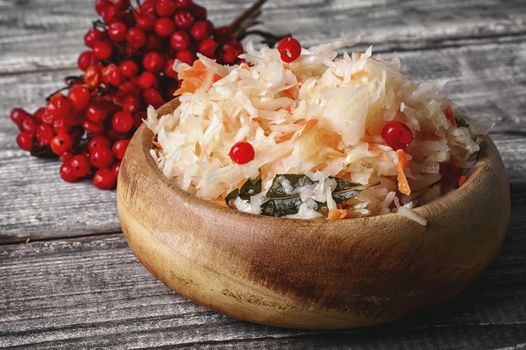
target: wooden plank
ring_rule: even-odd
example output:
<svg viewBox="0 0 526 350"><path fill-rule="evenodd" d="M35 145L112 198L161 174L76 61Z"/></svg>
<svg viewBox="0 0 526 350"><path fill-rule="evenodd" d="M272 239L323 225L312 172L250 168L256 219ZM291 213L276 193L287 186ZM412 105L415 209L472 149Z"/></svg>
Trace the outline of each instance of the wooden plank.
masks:
<svg viewBox="0 0 526 350"><path fill-rule="evenodd" d="M430 312L386 326L343 332L307 332L261 326L238 321L206 310L176 295L156 281L136 260L120 235L113 235L0 246L0 348L15 348L50 349L111 347L127 349L158 347L203 348L308 348L352 346L357 349L373 348L431 348L435 349L462 348L502 348L526 343L526 237L523 233L526 226L526 187L523 183L512 186L512 202L513 212L509 232L502 251L492 265L475 284L451 302Z"/></svg>
<svg viewBox="0 0 526 350"><path fill-rule="evenodd" d="M436 2L432 0L418 1L382 0L334 0L294 0L290 1L271 1L265 7L261 20L263 24L258 28L277 33L291 32L298 36L305 45L309 46L334 38L362 34L365 44L374 44L379 50L386 51L436 47L452 44L462 45L474 39L492 41L496 38L522 35L526 34L526 23L523 19L526 8L525 1L473 0L459 2L454 0ZM83 49L82 36L96 17L92 2L79 0L65 2L56 0L46 2L38 0L23 2L4 1L0 3L0 74L11 74L19 72L65 69L74 67L78 55ZM226 25L253 0L232 0L224 1L202 0L197 1L208 8L211 19L218 25Z"/></svg>
<svg viewBox="0 0 526 350"><path fill-rule="evenodd" d="M404 70L414 79L420 81L440 79L450 79L446 92L457 102L475 113L487 114L497 122L495 139L505 161L511 181L523 183L526 176L526 148L525 135L519 132L526 130L526 119L524 115L526 103L526 58L526 37L516 42L443 48L439 50L408 51L400 53ZM58 177L58 162L34 159L18 149L15 141L16 129L7 118L0 118L0 242L24 241L28 238L35 239L72 236L119 231L119 225L115 214L114 193L96 190L87 182L79 184L65 184ZM61 78L75 71L33 73L0 77L0 84L3 88L0 115L7 115L10 108L21 104L33 111L44 99L45 95L59 87ZM519 135L504 135L507 131Z"/></svg>

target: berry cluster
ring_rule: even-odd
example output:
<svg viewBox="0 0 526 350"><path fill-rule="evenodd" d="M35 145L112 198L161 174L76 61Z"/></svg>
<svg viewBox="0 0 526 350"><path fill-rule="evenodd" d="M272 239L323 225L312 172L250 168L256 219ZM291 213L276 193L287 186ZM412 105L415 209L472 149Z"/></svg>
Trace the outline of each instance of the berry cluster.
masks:
<svg viewBox="0 0 526 350"><path fill-rule="evenodd" d="M145 117L144 111L149 104L158 107L173 97L173 93L178 87L177 73L172 69L175 59L191 65L198 52L225 64L235 64L243 50L241 44L232 35L228 27L215 28L207 18L207 10L189 0L147 0L133 8L129 0L96 0L96 11L101 17L84 36L84 42L89 49L80 54L77 63L84 75L66 79L67 87L49 97L46 106L37 109L32 115L18 107L12 110L11 118L20 130L17 140L19 147L41 157L59 157L62 162L59 175L66 181L73 182L92 177L95 186L102 189L111 189L115 187L120 164L130 138Z"/></svg>

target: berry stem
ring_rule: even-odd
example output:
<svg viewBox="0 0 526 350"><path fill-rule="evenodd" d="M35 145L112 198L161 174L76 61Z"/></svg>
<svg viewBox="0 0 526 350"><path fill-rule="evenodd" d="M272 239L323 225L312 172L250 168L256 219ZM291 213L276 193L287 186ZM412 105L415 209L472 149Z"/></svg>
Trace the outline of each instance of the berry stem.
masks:
<svg viewBox="0 0 526 350"><path fill-rule="evenodd" d="M51 98L52 97L56 94L69 89L69 86L65 86L65 87L60 88L48 95L45 99L45 101L49 101Z"/></svg>
<svg viewBox="0 0 526 350"><path fill-rule="evenodd" d="M253 3L250 7L238 16L230 25L230 30L233 36L237 38L245 32L250 26L254 24L254 22L261 13L261 7L265 4L267 0L258 0Z"/></svg>

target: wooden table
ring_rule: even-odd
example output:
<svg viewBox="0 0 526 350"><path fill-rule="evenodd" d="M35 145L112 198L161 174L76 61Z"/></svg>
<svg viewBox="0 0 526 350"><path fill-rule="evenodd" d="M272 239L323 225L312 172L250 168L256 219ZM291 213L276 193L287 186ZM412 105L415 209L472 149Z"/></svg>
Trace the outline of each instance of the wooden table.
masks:
<svg viewBox="0 0 526 350"><path fill-rule="evenodd" d="M492 134L505 162L511 183L513 211L508 234L501 253L477 282L448 304L421 315L385 326L341 332L311 332L272 328L238 321L206 310L173 293L150 275L137 261L123 240L115 211L114 192L97 191L90 183L66 184L58 178L58 162L36 159L18 149L15 140L16 131L8 117L10 108L20 105L33 110L42 104L45 96L60 86L64 76L76 72L75 63L82 46L82 37L94 17L93 0L42 0L20 1L0 0L0 195L0 348L60 349L65 348L279 348L420 348L513 349L526 348L526 1L472 0L423 1L369 0L270 0L265 7L260 27L275 32L293 32L306 46L362 32L364 41L359 47L374 45L376 53L387 58L397 51L402 60L404 71L417 81L449 79L446 91L458 103L474 113L487 114L497 122ZM216 24L226 24L248 4L247 0L202 0Z"/></svg>

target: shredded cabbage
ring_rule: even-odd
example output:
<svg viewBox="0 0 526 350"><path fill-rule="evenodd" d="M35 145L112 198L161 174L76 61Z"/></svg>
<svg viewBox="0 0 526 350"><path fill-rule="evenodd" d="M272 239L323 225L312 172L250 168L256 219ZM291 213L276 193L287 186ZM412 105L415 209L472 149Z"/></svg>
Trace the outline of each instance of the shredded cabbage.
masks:
<svg viewBox="0 0 526 350"><path fill-rule="evenodd" d="M437 184L442 179L441 165L453 160L460 169L471 161L479 149L474 132L487 132L492 124L481 122L470 128L451 122L444 111L451 102L440 94L444 82L417 85L401 73L399 59L384 61L372 57L370 47L365 53L355 52L338 57L335 44L303 49L301 57L291 63L283 63L277 50L267 47L255 49L252 44L247 44L247 52L240 57L246 62L233 66L223 66L201 55L192 67L177 61L174 66L183 80L182 88L178 91L180 104L173 113L161 116L150 106L145 124L156 134L156 144L152 156L165 176L173 180L181 188L200 197L222 203L229 192L239 187L246 179L261 176L263 191L249 200L236 199L235 206L242 211L258 214L266 192L277 174L306 174L317 183L301 188L302 204L293 218L322 218L316 203L325 203L328 210L346 210L346 218L382 214L397 211L425 225L425 220L417 217L409 208L419 204L419 197L429 200L437 196ZM382 127L391 120L401 121L411 129L414 139L405 152L409 166L402 170L412 194L403 194L399 192L400 170L399 156L381 137ZM344 205L335 203L331 195L335 187L333 176L365 185L366 189ZM255 160L239 166L229 158L230 148L239 141L251 142L255 150ZM412 204L398 208L399 199Z"/></svg>

